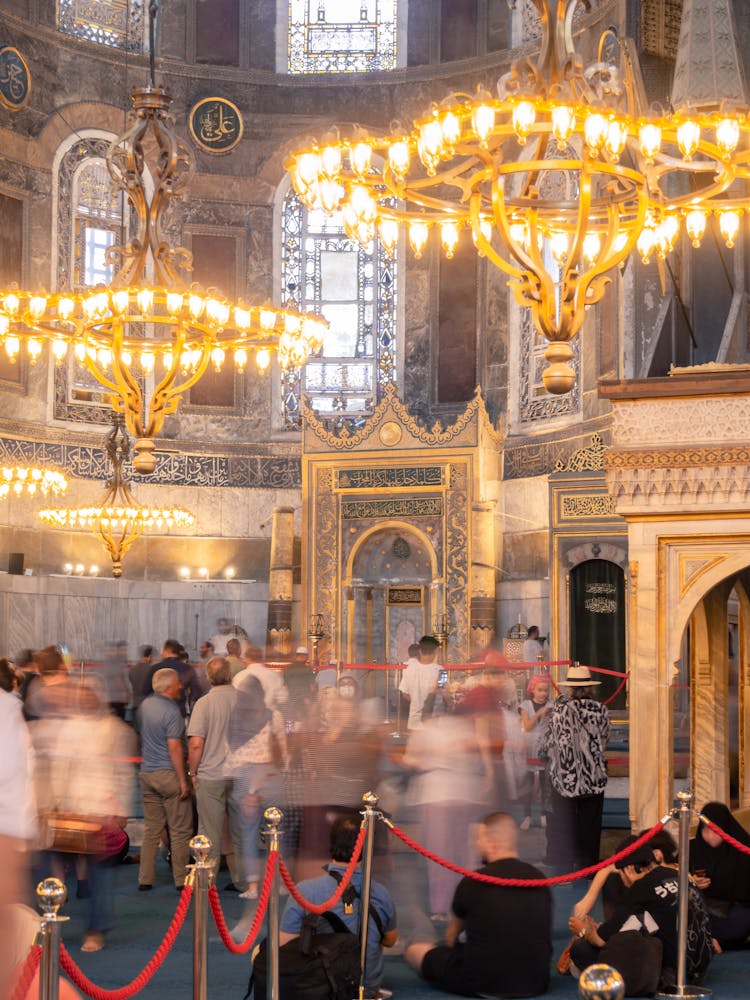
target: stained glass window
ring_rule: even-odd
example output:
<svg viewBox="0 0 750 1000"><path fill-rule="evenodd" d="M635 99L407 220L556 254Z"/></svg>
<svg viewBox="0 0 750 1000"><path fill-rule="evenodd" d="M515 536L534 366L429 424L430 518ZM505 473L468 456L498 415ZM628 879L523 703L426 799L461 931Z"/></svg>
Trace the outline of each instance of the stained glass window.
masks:
<svg viewBox="0 0 750 1000"><path fill-rule="evenodd" d="M300 398L303 394L312 407L335 428L350 424L357 425L373 411L386 382L395 380L397 271L395 258L390 257L377 239L366 249L345 236L340 216L329 216L319 210L307 210L291 189L284 202L282 244L282 297L284 304L294 304L303 311L313 311L327 318L330 328L320 355L310 359L302 369L290 369L282 374L282 398L284 425L288 430L300 427Z"/></svg>
<svg viewBox="0 0 750 1000"><path fill-rule="evenodd" d="M61 31L83 39L112 47L138 52L143 51L143 45L145 25L144 16L144 0L58 0L58 26Z"/></svg>
<svg viewBox="0 0 750 1000"><path fill-rule="evenodd" d="M308 73L353 73L392 70L397 66L397 0L288 0L289 19L288 40L288 72L293 74Z"/></svg>
<svg viewBox="0 0 750 1000"><path fill-rule="evenodd" d="M107 283L113 278L114 265L106 259L106 251L112 245L122 243L123 211L123 196L113 183L106 165L106 156L111 140L100 136L85 136L76 140L60 158L56 182L57 289L61 291ZM110 407L108 394L70 351L65 363L55 367L54 417L58 419L103 423L108 422Z"/></svg>

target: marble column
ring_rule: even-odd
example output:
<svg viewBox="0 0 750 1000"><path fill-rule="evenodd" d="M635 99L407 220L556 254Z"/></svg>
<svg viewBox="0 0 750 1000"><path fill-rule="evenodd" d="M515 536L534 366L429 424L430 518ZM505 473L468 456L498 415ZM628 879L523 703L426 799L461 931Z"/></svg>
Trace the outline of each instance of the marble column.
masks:
<svg viewBox="0 0 750 1000"><path fill-rule="evenodd" d="M472 558L470 582L470 646L472 651L485 648L495 636L496 627L495 594L496 559L494 521L494 502L477 502L472 505Z"/></svg>
<svg viewBox="0 0 750 1000"><path fill-rule="evenodd" d="M267 636L268 647L275 653L285 655L291 653L292 625L293 574L294 519L292 507L274 507L272 519Z"/></svg>
<svg viewBox="0 0 750 1000"><path fill-rule="evenodd" d="M628 627L628 644L630 723L630 816L634 829L650 827L671 807L673 800L673 720L672 697L673 670L659 637L663 632L663 610L659 608L657 599L658 579L665 571L659 567L658 544L655 531L647 522L634 522L629 525L629 547L631 588Z"/></svg>
<svg viewBox="0 0 750 1000"><path fill-rule="evenodd" d="M692 734L691 757L694 796L698 808L708 801L729 801L728 727L728 696L727 601L732 581L711 589L698 606L691 619L691 652L692 684L691 726Z"/></svg>

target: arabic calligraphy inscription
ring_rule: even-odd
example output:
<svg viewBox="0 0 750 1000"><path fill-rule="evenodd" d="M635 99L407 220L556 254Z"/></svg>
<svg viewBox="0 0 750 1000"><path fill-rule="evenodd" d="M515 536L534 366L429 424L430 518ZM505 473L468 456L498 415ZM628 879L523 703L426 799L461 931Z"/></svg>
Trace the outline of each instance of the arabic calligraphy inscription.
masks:
<svg viewBox="0 0 750 1000"><path fill-rule="evenodd" d="M191 110L189 116L189 127L192 138L201 149L213 153L226 153L235 148L242 138L243 130L243 119L238 107L227 99L216 97L209 97L198 102Z"/></svg>
<svg viewBox="0 0 750 1000"><path fill-rule="evenodd" d="M17 49L11 46L5 46L0 49L0 102L11 110L17 111L24 107L28 100L31 84L31 78L27 64Z"/></svg>

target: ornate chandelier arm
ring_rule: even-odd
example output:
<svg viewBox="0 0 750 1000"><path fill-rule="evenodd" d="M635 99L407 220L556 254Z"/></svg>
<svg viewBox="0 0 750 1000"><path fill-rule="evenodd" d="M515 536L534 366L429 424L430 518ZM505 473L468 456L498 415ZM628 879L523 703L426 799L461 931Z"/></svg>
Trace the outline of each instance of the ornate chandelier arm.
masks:
<svg viewBox="0 0 750 1000"><path fill-rule="evenodd" d="M169 369L155 388L151 400L148 423L145 436L149 438L158 434L162 428L165 416L175 412L185 392L195 385L207 370L211 356L211 342L207 337L204 341L200 361L192 371L186 373L180 382L176 384L181 365L181 356L184 343L184 335L179 335L176 340Z"/></svg>

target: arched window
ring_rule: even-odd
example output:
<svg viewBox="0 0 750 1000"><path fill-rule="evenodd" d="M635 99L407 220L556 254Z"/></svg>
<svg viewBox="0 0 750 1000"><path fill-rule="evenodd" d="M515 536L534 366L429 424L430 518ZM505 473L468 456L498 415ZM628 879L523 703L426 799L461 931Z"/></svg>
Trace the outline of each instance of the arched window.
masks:
<svg viewBox="0 0 750 1000"><path fill-rule="evenodd" d="M367 248L353 242L345 235L340 216L328 216L321 210L307 210L291 188L284 199L282 210L281 287L282 302L323 315L331 324L321 354L309 360L301 370L291 368L282 374L283 425L287 430L300 427L300 399L303 394L316 411L334 427L361 423L373 410L386 383L396 379L396 350L397 250L390 258L377 238Z"/></svg>
<svg viewBox="0 0 750 1000"><path fill-rule="evenodd" d="M107 248L123 242L124 211L123 196L111 179L106 164L106 155L114 136L93 133L81 135L61 148L57 155L54 185L56 222L54 236L56 243L54 284L59 291L79 289L109 283L116 268L106 259ZM107 392L70 353L64 363L55 366L53 416L57 419L85 422L108 423L110 408Z"/></svg>
<svg viewBox="0 0 750 1000"><path fill-rule="evenodd" d="M286 71L292 74L313 73L355 73L392 70L398 65L398 8L406 0L286 0L280 6L287 8L288 21Z"/></svg>
<svg viewBox="0 0 750 1000"><path fill-rule="evenodd" d="M97 0L93 3L89 0L58 0L58 27L61 32L96 43L135 52L143 51L145 24L144 11L147 4L142 0Z"/></svg>

